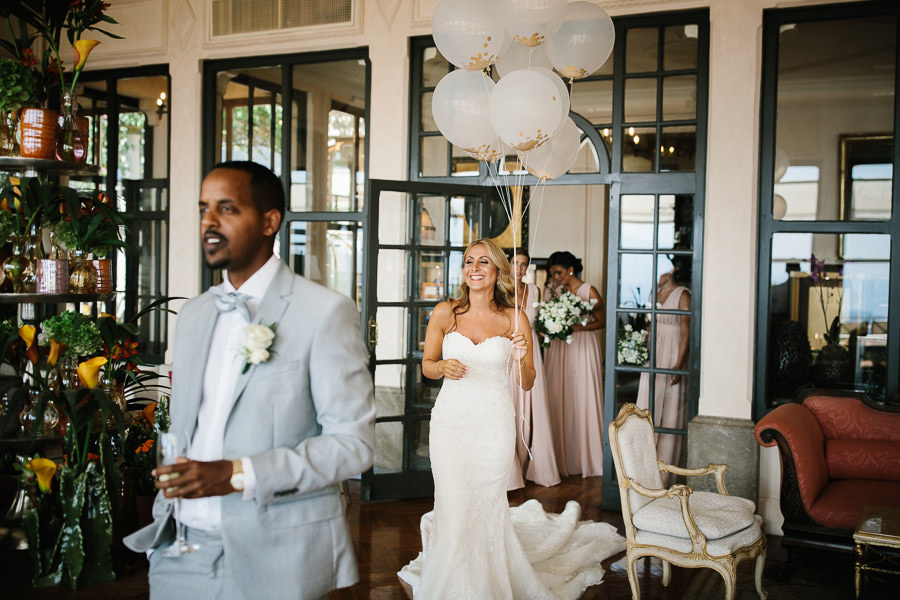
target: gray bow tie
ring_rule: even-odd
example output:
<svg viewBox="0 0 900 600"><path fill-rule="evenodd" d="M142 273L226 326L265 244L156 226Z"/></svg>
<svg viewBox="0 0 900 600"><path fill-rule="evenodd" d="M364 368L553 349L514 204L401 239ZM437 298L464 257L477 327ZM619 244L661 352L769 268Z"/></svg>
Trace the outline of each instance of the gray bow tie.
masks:
<svg viewBox="0 0 900 600"><path fill-rule="evenodd" d="M247 322L251 322L251 315L249 307L246 302L251 299L251 296L235 292L226 293L220 286L209 288L215 305L220 313L228 312L235 309Z"/></svg>

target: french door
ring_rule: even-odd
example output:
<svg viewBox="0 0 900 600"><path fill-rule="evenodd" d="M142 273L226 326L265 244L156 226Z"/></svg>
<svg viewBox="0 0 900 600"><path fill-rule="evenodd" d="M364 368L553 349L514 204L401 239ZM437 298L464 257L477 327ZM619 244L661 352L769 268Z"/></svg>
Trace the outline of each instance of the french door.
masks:
<svg viewBox="0 0 900 600"><path fill-rule="evenodd" d="M428 321L435 304L459 293L463 253L469 242L505 229L504 212L495 210L494 188L469 185L370 180L366 248L366 297L363 314L377 406L375 466L362 476L362 497L364 501L422 497L434 494L429 453L429 417L442 382L424 378L420 367Z"/></svg>

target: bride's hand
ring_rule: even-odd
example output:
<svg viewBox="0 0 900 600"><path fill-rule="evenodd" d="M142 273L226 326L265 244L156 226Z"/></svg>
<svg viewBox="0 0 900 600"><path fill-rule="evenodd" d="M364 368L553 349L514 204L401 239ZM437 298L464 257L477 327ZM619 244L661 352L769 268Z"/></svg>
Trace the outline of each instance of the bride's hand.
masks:
<svg viewBox="0 0 900 600"><path fill-rule="evenodd" d="M521 332L516 332L510 337L513 345L513 351L512 355L514 360L521 361L527 354L528 344L523 333Z"/></svg>
<svg viewBox="0 0 900 600"><path fill-rule="evenodd" d="M463 378L467 372L467 367L456 359L439 360L436 364L439 373L440 373L445 377L452 380L457 380Z"/></svg>

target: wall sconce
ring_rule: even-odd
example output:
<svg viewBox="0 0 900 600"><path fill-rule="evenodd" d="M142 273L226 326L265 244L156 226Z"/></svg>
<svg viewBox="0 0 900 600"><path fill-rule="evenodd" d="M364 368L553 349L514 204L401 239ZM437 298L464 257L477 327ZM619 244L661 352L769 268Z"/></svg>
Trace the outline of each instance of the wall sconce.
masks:
<svg viewBox="0 0 900 600"><path fill-rule="evenodd" d="M165 91L160 92L159 96L156 100L157 109L156 111L159 118L161 118L167 111L167 95Z"/></svg>

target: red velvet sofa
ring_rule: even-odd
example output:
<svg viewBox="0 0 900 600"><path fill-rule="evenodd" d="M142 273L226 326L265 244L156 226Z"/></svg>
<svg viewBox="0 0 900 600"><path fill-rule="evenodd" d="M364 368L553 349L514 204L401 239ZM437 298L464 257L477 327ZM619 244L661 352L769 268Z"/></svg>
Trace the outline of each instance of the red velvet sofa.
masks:
<svg viewBox="0 0 900 600"><path fill-rule="evenodd" d="M827 392L813 389L801 402L780 405L760 420L755 428L756 441L767 447L777 445L781 454L782 476L780 505L785 521L783 526L785 546L816 547L850 551L853 547L852 534L865 505L900 506L900 413L878 407L863 394Z"/></svg>

